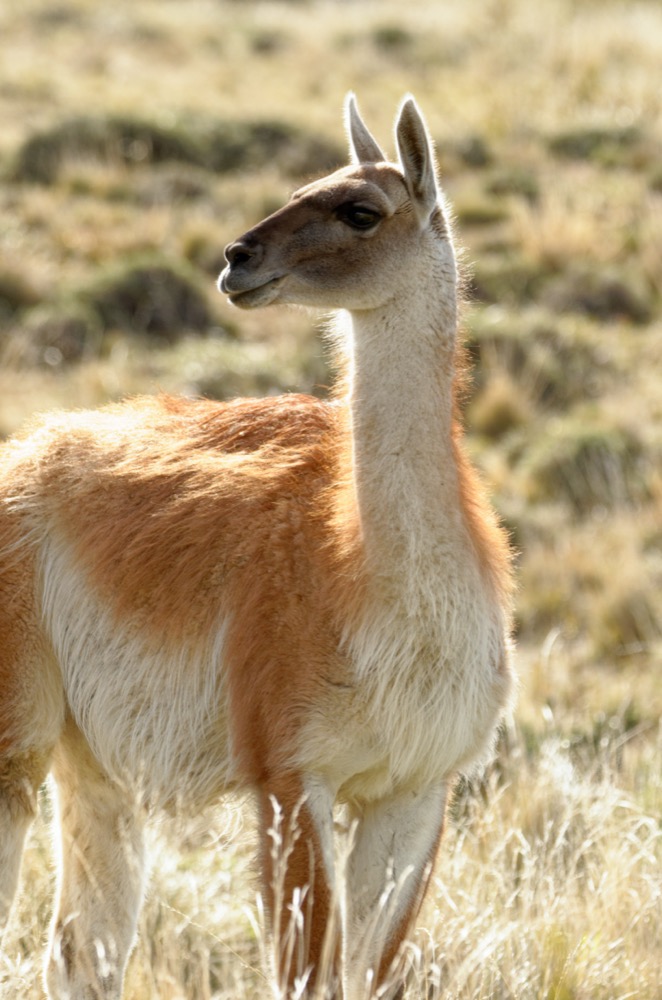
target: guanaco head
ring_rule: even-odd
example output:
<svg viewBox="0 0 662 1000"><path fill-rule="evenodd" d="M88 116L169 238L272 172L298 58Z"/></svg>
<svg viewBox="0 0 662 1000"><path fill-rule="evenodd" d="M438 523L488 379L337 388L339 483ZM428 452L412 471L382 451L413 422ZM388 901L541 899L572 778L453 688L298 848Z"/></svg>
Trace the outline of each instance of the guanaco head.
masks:
<svg viewBox="0 0 662 1000"><path fill-rule="evenodd" d="M391 301L406 289L421 288L422 274L433 273L455 280L455 264L449 228L437 186L434 153L424 120L413 98L404 99L396 119L395 132L399 164L390 164L360 117L354 96L349 94L344 108L350 151L350 165L296 191L288 204L226 247L227 265L219 278L218 287L236 305L247 309L279 302L354 310L375 309Z"/></svg>

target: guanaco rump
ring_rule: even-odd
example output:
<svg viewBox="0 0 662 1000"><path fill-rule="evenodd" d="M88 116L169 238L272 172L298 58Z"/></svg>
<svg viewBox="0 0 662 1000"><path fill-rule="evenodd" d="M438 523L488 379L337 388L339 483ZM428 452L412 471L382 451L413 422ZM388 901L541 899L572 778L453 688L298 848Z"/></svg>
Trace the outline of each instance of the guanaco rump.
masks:
<svg viewBox="0 0 662 1000"><path fill-rule="evenodd" d="M38 788L51 768L57 789L61 860L45 977L51 1000L119 999L145 884L144 820L156 808L195 812L235 789L252 790L257 804L262 890L274 940L274 989L282 997L296 984L300 994L364 1000L385 984L382 997L399 994L398 959L420 905L442 830L446 797L455 776L488 755L513 685L509 654L510 557L508 544L464 451L457 413L462 351L457 343L458 279L449 211L437 185L435 157L426 126L413 98L404 99L395 122L398 163L389 162L361 119L351 94L345 105L351 164L296 191L287 204L228 246L218 288L241 309L288 303L338 310L333 338L340 375L328 401L297 394L220 402L160 396L139 398L93 411L48 415L0 447L0 928L6 924ZM280 891L283 905L275 907L274 810L285 830L294 825ZM342 883L334 869L334 807L341 804L352 832ZM287 955L281 946L293 899L305 900Z"/></svg>

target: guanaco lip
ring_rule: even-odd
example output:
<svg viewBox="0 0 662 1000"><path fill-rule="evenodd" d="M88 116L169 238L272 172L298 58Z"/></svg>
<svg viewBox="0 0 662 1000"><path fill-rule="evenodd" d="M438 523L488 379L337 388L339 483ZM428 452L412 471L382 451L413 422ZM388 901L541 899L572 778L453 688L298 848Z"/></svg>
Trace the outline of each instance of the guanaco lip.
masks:
<svg viewBox="0 0 662 1000"><path fill-rule="evenodd" d="M282 275L277 275L267 281L263 281L259 284L248 287L241 287L242 283L241 277L234 274L231 267L226 267L218 279L218 289L229 298L233 305L244 305L248 306L261 304L265 299L269 299L283 280Z"/></svg>
<svg viewBox="0 0 662 1000"><path fill-rule="evenodd" d="M273 297L278 287L283 281L283 276L277 276L259 284L248 288L231 288L232 273L230 268L226 268L221 274L218 284L221 291L228 296L231 303L238 306L248 308L258 305L268 304Z"/></svg>

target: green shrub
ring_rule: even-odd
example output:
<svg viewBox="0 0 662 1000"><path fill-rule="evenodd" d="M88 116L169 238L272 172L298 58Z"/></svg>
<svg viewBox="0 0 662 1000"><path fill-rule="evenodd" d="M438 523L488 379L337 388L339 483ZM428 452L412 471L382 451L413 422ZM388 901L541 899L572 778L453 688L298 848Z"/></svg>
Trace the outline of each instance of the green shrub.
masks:
<svg viewBox="0 0 662 1000"><path fill-rule="evenodd" d="M27 138L18 151L14 173L15 180L48 184L55 183L62 165L67 161L92 160L130 165L176 161L198 164L203 164L203 151L192 135L185 130L152 122L118 116L85 116L65 119L49 129L38 132Z"/></svg>
<svg viewBox="0 0 662 1000"><path fill-rule="evenodd" d="M102 336L102 327L99 317L94 310L75 300L65 302L46 304L29 310L22 317L19 326L20 335L14 334L13 354L20 363L27 366L44 365L52 367L77 361L85 357L99 352Z"/></svg>
<svg viewBox="0 0 662 1000"><path fill-rule="evenodd" d="M534 440L522 462L528 477L530 496L535 500L567 502L579 516L595 508L611 509L647 500L650 492L649 476L653 463L638 435L625 425L612 425L592 419L583 420L576 416L559 420L548 426L547 431Z"/></svg>
<svg viewBox="0 0 662 1000"><path fill-rule="evenodd" d="M387 52L396 52L410 47L413 40L411 33L404 28L398 23L384 23L373 27L371 34L372 40L377 48Z"/></svg>
<svg viewBox="0 0 662 1000"><path fill-rule="evenodd" d="M508 207L501 199L479 195L469 197L459 198L455 205L455 215L461 226L485 226L504 221L508 216Z"/></svg>
<svg viewBox="0 0 662 1000"><path fill-rule="evenodd" d="M463 134L449 134L438 137L436 143L442 172L445 178L457 175L463 178L467 177L467 169L481 171L491 166L495 160L495 153L489 140L482 133L471 132ZM453 201L455 207L457 195L455 195Z"/></svg>
<svg viewBox="0 0 662 1000"><path fill-rule="evenodd" d="M537 295L545 274L535 262L516 252L506 254L485 254L474 266L469 289L470 296L483 302L504 305L511 305L533 300Z"/></svg>
<svg viewBox="0 0 662 1000"><path fill-rule="evenodd" d="M638 126L632 125L624 126L580 126L561 131L549 137L548 148L555 155L570 159L588 160L608 162L622 161L644 142L644 133Z"/></svg>
<svg viewBox="0 0 662 1000"><path fill-rule="evenodd" d="M601 601L597 602L589 623L591 637L595 653L599 656L638 654L646 650L650 643L662 635L662 621L650 594L640 586L628 587L625 583L617 584L606 593Z"/></svg>
<svg viewBox="0 0 662 1000"><path fill-rule="evenodd" d="M515 195L523 198L534 204L538 199L540 194L540 185L537 177L533 171L519 167L503 167L493 173L485 185L488 194L499 196Z"/></svg>
<svg viewBox="0 0 662 1000"><path fill-rule="evenodd" d="M0 267L0 323L9 320L18 310L35 305L41 300L41 294L31 281L18 271L13 269L7 269Z"/></svg>
<svg viewBox="0 0 662 1000"><path fill-rule="evenodd" d="M626 319L637 324L646 324L653 318L654 308L652 290L646 287L641 275L611 268L604 269L579 267L557 276L548 283L543 292L543 299L548 306L560 312L573 311L583 313L601 320Z"/></svg>
<svg viewBox="0 0 662 1000"><path fill-rule="evenodd" d="M137 259L121 265L100 276L81 293L82 300L97 312L104 328L145 333L168 340L174 340L184 331L204 331L215 323L196 272L183 262L172 262L155 256Z"/></svg>
<svg viewBox="0 0 662 1000"><path fill-rule="evenodd" d="M506 370L516 384L523 386L529 399L547 407L565 407L574 402L587 400L599 394L613 377L613 365L607 352L590 336L592 328L588 321L570 321L539 310L512 312L492 307L474 311L471 316L468 349L475 366L474 379L478 392L482 390L494 371Z"/></svg>
<svg viewBox="0 0 662 1000"><path fill-rule="evenodd" d="M170 205L183 202L194 202L212 198L212 189L208 172L190 165L185 165L175 164L156 165L137 181L132 188L130 197L141 205Z"/></svg>
<svg viewBox="0 0 662 1000"><path fill-rule="evenodd" d="M209 169L220 173L241 169L256 169L275 163L282 172L292 176L298 176L325 172L337 166L345 160L344 151L336 145L287 123L276 121L248 122L216 122L208 129Z"/></svg>
<svg viewBox="0 0 662 1000"><path fill-rule="evenodd" d="M297 175L323 171L342 162L343 153L325 140L290 124L276 121L249 122L216 120L195 116L173 124L167 124L123 116L85 116L67 119L29 137L18 150L12 176L14 180L50 184L56 181L64 163L83 159L122 164L129 166L178 162L220 173L241 169L257 169L273 162L285 173Z"/></svg>
<svg viewBox="0 0 662 1000"><path fill-rule="evenodd" d="M522 386L518 386L507 373L501 372L487 379L481 391L474 397L468 410L467 418L468 428L492 440L498 440L511 431L526 424L530 419L531 415L529 403Z"/></svg>

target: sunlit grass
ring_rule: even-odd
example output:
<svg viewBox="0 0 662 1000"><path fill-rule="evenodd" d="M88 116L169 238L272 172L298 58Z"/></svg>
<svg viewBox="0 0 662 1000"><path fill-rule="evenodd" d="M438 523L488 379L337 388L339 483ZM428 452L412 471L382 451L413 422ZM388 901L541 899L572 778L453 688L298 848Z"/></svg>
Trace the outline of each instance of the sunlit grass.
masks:
<svg viewBox="0 0 662 1000"><path fill-rule="evenodd" d="M407 997L470 998L542 997L657 998L662 985L659 950L662 945L662 832L658 821L662 798L662 734L653 726L620 734L607 725L592 747L571 731L562 734L550 709L540 717L538 734L510 729L495 767L480 781L459 788L427 899L408 953L410 976ZM269 947L252 874L254 839L250 807L227 803L200 822L155 832L150 840L153 874L140 924L140 936L127 975L126 1000L169 997L248 998L266 995L264 957ZM39 997L40 955L52 888L48 831L42 816L32 834L23 867L23 888L2 965L9 996Z"/></svg>

